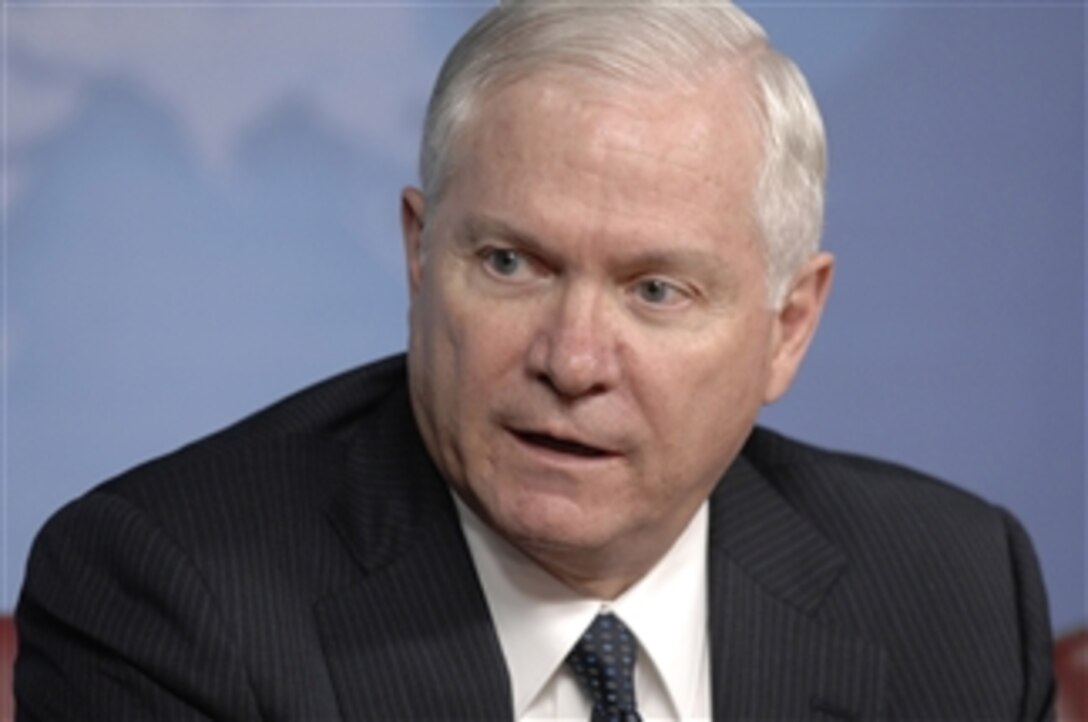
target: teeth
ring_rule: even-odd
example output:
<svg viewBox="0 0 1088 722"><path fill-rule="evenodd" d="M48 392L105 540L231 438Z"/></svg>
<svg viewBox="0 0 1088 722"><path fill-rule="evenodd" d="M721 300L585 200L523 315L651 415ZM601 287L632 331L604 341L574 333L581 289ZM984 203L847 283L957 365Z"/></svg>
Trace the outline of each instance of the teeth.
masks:
<svg viewBox="0 0 1088 722"><path fill-rule="evenodd" d="M596 448L591 447L575 442L560 439L542 434L530 433L521 434L522 438L530 443L565 453L587 457L597 457L604 456L606 452Z"/></svg>

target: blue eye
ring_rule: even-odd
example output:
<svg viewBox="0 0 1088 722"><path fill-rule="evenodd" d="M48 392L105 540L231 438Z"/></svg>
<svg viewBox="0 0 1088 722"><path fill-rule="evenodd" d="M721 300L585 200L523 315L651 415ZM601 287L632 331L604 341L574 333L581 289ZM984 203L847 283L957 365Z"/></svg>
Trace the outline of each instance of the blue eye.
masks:
<svg viewBox="0 0 1088 722"><path fill-rule="evenodd" d="M519 252L509 249L489 249L484 256L484 262L488 269L499 276L508 277L516 275L524 264L524 260Z"/></svg>
<svg viewBox="0 0 1088 722"><path fill-rule="evenodd" d="M674 285L661 279L651 278L639 282L636 287L636 293L639 299L651 305L669 305L677 302L681 293Z"/></svg>

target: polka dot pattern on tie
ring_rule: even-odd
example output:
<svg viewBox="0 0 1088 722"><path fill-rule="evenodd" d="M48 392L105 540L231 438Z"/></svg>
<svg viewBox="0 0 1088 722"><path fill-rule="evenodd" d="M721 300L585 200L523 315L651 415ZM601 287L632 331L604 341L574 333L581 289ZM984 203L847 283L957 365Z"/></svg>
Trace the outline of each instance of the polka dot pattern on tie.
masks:
<svg viewBox="0 0 1088 722"><path fill-rule="evenodd" d="M640 722L641 718L636 707L633 672L637 651L637 644L630 630L613 614L609 612L597 616L567 657L567 663L577 678L581 687L593 702L593 713L591 722Z"/></svg>

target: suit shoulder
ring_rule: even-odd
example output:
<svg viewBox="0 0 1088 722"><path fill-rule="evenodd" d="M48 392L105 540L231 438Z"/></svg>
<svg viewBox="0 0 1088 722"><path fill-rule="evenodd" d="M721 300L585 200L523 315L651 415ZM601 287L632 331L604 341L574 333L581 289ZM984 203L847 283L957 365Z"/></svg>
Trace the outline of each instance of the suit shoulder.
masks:
<svg viewBox="0 0 1088 722"><path fill-rule="evenodd" d="M76 558L66 550L79 549L105 570L128 558L142 565L142 554L157 544L165 554L181 555L227 588L231 576L259 574L273 564L283 579L307 577L318 570L314 550L338 548L328 540L334 532L324 516L346 481L349 451L358 440L385 433L385 426L403 427L409 414L403 358L391 358L344 373L305 389L217 433L145 463L103 483L56 512L38 533L31 556L32 579L42 579L51 558L59 569L64 558Z"/></svg>
<svg viewBox="0 0 1088 722"><path fill-rule="evenodd" d="M882 499L888 504L897 507L901 504L929 502L989 514L998 511L994 505L975 494L936 477L908 466L859 454L829 450L795 440L765 428L756 428L744 449L745 457L778 486L780 492L789 497L803 496L810 492L832 492L847 498L855 492L878 501Z"/></svg>
<svg viewBox="0 0 1088 722"><path fill-rule="evenodd" d="M338 481L346 449L356 436L374 425L367 419L391 405L407 404L403 356L395 356L345 372L293 394L216 433L133 468L91 490L88 495L109 494L124 497L128 502L149 510L159 509L168 516L181 505L224 509L264 505L270 509L299 510L295 504L309 506L322 503Z"/></svg>
<svg viewBox="0 0 1088 722"><path fill-rule="evenodd" d="M860 635L881 645L894 672L889 674L890 696L905 718L1037 718L1016 709L1044 709L1050 685L1049 627L1045 592L1030 540L1010 513L976 495L912 468L863 456L823 450L759 428L745 447L744 456L781 497L834 548L844 565L818 615L831 628Z"/></svg>
<svg viewBox="0 0 1088 722"><path fill-rule="evenodd" d="M305 438L335 442L346 441L359 427L360 421L394 395L405 390L404 355L397 355L346 371L300 390L220 430L134 468L122 476L129 476L136 472L149 471L168 463L178 463L226 454L247 447L274 446L292 438Z"/></svg>
<svg viewBox="0 0 1088 722"><path fill-rule="evenodd" d="M405 387L405 358L402 354L383 359L349 370L306 387L220 431L185 447L182 451L220 448L250 441L296 435L305 435L342 438L356 427L358 419L393 394Z"/></svg>
<svg viewBox="0 0 1088 722"><path fill-rule="evenodd" d="M897 464L860 455L825 450L761 429L755 432L745 448L745 455L792 507L818 528L824 536L856 554L880 564L883 553L915 562L956 556L957 549L968 559L974 549L986 548L999 556L1007 551L1010 536L1019 525L1009 512L977 495L931 475Z"/></svg>

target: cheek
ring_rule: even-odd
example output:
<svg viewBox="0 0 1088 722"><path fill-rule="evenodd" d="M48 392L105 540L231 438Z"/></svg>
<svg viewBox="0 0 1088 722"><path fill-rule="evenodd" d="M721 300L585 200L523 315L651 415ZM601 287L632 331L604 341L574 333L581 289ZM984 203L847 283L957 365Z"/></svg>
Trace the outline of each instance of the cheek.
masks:
<svg viewBox="0 0 1088 722"><path fill-rule="evenodd" d="M458 437L473 432L490 410L496 397L502 395L511 380L519 378L531 335L528 316L493 300L481 299L453 277L420 293L418 308L413 308L413 348L418 353L430 376L426 382L433 390L448 433Z"/></svg>
<svg viewBox="0 0 1088 722"><path fill-rule="evenodd" d="M482 384L481 393L493 386L501 386L503 380L513 371L522 368L532 340L537 317L533 304L519 301L490 298L481 294L466 283L449 283L439 302L439 312L443 318L441 333L447 338L450 348L449 353L460 361L459 373L463 381Z"/></svg>
<svg viewBox="0 0 1088 722"><path fill-rule="evenodd" d="M769 368L763 342L753 343L747 339L761 339L765 336L758 324L714 337L709 335L691 344L656 344L652 365L643 365L637 374L642 380L637 390L642 416L661 450L655 462L663 474L674 479L684 474L716 473L718 465L727 463L749 432L762 405L762 392Z"/></svg>
<svg viewBox="0 0 1088 722"><path fill-rule="evenodd" d="M410 314L410 359L413 373L412 384L414 389L418 389L421 397L421 408L444 437L456 426L461 405L459 400L462 390L461 371L466 365L464 355L465 344L464 327L456 308L447 301L449 294L442 284L441 266L426 268L423 282L412 299ZM432 262L437 264L439 257L433 257Z"/></svg>

